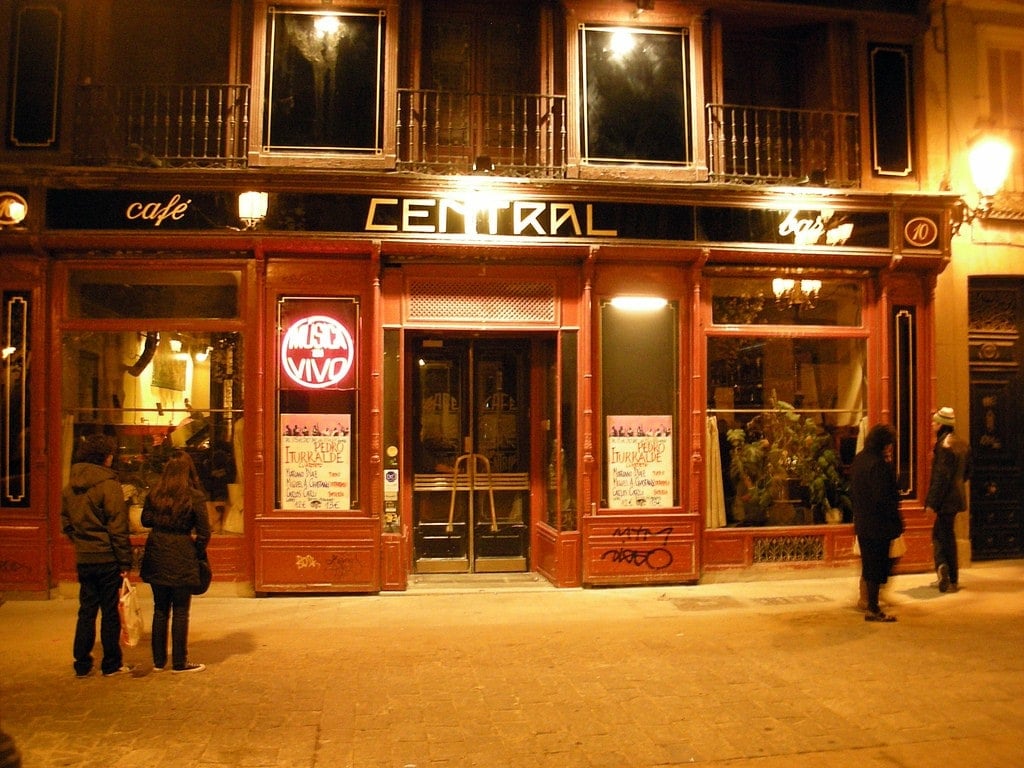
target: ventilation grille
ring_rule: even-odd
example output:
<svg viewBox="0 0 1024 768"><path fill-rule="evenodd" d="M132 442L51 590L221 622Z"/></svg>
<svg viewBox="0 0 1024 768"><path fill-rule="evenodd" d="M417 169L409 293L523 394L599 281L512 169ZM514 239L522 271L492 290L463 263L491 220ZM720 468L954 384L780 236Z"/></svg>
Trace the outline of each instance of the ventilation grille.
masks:
<svg viewBox="0 0 1024 768"><path fill-rule="evenodd" d="M556 297L555 284L548 282L535 282L416 280L409 284L408 321L442 322L450 324L467 323L516 324L533 323L553 324L556 320Z"/></svg>
<svg viewBox="0 0 1024 768"><path fill-rule="evenodd" d="M816 536L755 538L753 544L753 563L778 563L820 561L824 560L824 538Z"/></svg>

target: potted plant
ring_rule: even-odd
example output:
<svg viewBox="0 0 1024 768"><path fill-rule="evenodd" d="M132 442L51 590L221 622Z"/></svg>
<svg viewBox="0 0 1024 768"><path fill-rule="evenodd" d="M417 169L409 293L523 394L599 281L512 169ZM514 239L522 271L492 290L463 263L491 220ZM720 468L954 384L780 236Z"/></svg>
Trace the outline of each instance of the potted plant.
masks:
<svg viewBox="0 0 1024 768"><path fill-rule="evenodd" d="M765 524L773 505L785 499L804 501L811 511L814 521L840 522L851 509L847 483L841 471L839 456L828 433L812 418L801 416L791 404L776 399L773 393L769 401L770 407L750 420L745 427L732 429L726 433L731 448L729 472L736 488L738 507L746 524Z"/></svg>

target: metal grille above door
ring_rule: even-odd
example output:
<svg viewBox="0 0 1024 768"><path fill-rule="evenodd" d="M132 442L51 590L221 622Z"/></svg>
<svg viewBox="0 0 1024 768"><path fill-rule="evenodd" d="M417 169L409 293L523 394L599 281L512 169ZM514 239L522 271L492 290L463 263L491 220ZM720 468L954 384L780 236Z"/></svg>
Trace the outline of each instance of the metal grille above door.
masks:
<svg viewBox="0 0 1024 768"><path fill-rule="evenodd" d="M549 327L557 320L556 286L553 282L539 281L459 280L415 279L408 286L407 322L419 323L426 322L454 325L462 323L478 323L484 321L494 324L534 324Z"/></svg>

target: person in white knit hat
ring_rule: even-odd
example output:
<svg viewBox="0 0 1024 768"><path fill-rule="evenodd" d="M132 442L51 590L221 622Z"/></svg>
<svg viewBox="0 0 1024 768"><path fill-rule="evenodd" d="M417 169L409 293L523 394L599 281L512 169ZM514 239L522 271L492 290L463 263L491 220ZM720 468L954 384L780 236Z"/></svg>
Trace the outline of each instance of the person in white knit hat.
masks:
<svg viewBox="0 0 1024 768"><path fill-rule="evenodd" d="M926 511L935 515L932 536L934 563L938 580L938 587L941 592L955 591L959 590L959 569L954 524L957 513L966 509L965 482L970 478L971 468L970 447L955 434L956 420L954 409L945 405L932 415L933 428L936 438L933 454L930 480L925 502Z"/></svg>

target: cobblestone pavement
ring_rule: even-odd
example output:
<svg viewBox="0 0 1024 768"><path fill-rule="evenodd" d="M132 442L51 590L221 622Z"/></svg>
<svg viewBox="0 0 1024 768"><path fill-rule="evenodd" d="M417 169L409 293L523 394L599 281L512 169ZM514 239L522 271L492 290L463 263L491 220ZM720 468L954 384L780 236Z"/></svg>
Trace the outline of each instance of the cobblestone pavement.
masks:
<svg viewBox="0 0 1024 768"><path fill-rule="evenodd" d="M0 606L0 725L14 740L25 768L82 767L281 766L291 768L633 768L695 765L773 768L1024 766L1024 561L974 565L963 571L961 592L940 595L928 574L895 577L887 593L897 624L867 623L855 608L857 580L852 572L821 578L668 587L556 590L540 580L489 578L452 582L415 578L408 593L359 596L245 598L226 593L223 585L193 603L190 651L208 670L186 676L152 672L147 638L125 656L136 667L131 676L74 678L69 654L77 605L73 589L49 601L8 601ZM149 591L143 587L145 615L150 615Z"/></svg>

